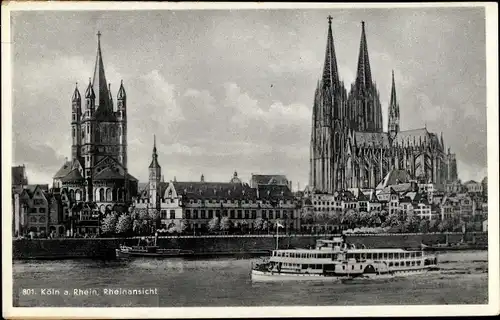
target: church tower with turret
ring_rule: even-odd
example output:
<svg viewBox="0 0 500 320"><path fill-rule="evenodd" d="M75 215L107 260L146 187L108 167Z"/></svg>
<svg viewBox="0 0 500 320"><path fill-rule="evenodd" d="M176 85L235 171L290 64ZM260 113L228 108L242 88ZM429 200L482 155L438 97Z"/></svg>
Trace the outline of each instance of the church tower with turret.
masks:
<svg viewBox="0 0 500 320"><path fill-rule="evenodd" d="M161 171L161 167L158 162L158 157L156 145L156 136L154 136L153 150L152 155L152 160L149 167L149 195L150 197L149 202L154 208L159 207L159 200L161 197L160 193Z"/></svg>
<svg viewBox="0 0 500 320"><path fill-rule="evenodd" d="M89 201L97 203L100 207L101 211L110 210L118 203L128 203L137 193L137 180L128 173L127 164L127 98L122 80L118 91L115 110L111 88L111 84L107 82L101 47L101 33L97 32L97 50L93 72L93 76L89 80L83 99L77 85L74 90L71 101L71 135L72 139L71 154L71 161L66 161L54 177L55 184L62 185L63 190L67 190L69 197L76 201Z"/></svg>

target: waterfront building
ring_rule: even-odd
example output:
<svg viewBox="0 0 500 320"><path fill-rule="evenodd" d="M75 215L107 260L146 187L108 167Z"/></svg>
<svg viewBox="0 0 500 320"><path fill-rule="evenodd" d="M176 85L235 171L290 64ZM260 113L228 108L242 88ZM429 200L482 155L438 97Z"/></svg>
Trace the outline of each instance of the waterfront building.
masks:
<svg viewBox="0 0 500 320"><path fill-rule="evenodd" d="M483 198L487 200L488 198L488 178L486 177L484 177L482 181L481 181L483 193Z"/></svg>
<svg viewBox="0 0 500 320"><path fill-rule="evenodd" d="M12 183L11 181L12 187L12 191L13 195L15 193L20 194L24 188L24 187L28 185L28 180L26 172L26 168L23 164L19 166L13 166L11 171Z"/></svg>
<svg viewBox="0 0 500 320"><path fill-rule="evenodd" d="M482 195L483 191L483 187L482 183L477 182L473 180L469 180L463 184L466 189L468 193Z"/></svg>
<svg viewBox="0 0 500 320"><path fill-rule="evenodd" d="M300 207L297 203L289 187L287 178L277 179L273 177L261 184L258 179L254 177L255 188L239 179L237 172L226 182L208 182L202 173L199 181L174 181L164 182L161 178L161 168L159 164L156 145L154 141L151 163L149 167L149 181L134 203L136 209L156 210L160 215L160 223L162 227L168 228L182 220L186 223L187 231L207 231L209 221L215 217L227 217L234 226L243 226L247 229L255 229L254 221L258 218L265 219L272 228L278 220L288 229L298 229L300 225Z"/></svg>
<svg viewBox="0 0 500 320"><path fill-rule="evenodd" d="M475 218L476 212L476 206L475 202L469 195L462 193L463 194L451 195L445 196L440 206L441 208L441 219L445 220L458 221L471 221Z"/></svg>
<svg viewBox="0 0 500 320"><path fill-rule="evenodd" d="M439 184L456 180L456 160L450 149L446 152L443 137L429 131L425 128L410 130L401 130L399 102L396 95L396 84L393 71L391 93L388 113L389 121L388 131L383 133L382 122L382 112L378 90L372 77L364 22L362 22L359 54L356 78L348 94L338 72L330 16L329 18L326 51L322 77L318 82L315 93L312 116L312 127L310 147L310 172L309 183L313 190L320 193L329 193L350 188L375 188L377 181L381 181L391 169L404 170L418 182Z"/></svg>
<svg viewBox="0 0 500 320"><path fill-rule="evenodd" d="M38 185L27 185L22 191L19 196L19 203L20 207L18 212L19 218L18 217L19 224L16 228L20 236L29 232L43 233L47 233L49 225L49 205L51 200L51 196L48 192L48 186Z"/></svg>
<svg viewBox="0 0 500 320"><path fill-rule="evenodd" d="M53 178L53 189L65 189L72 201L94 202L103 213L105 209L112 210L116 204L124 206L137 194L137 180L128 171L127 146L127 97L122 80L116 98L116 109L113 100L111 87L106 78L101 48L100 35L98 32L97 53L93 76L89 81L83 98L77 86L76 86L71 99L72 103L71 132L72 141L71 152L71 160L67 159Z"/></svg>
<svg viewBox="0 0 500 320"><path fill-rule="evenodd" d="M458 193L464 192L466 190L462 184L460 180L456 180L445 184L444 189L445 187L445 192L449 194Z"/></svg>

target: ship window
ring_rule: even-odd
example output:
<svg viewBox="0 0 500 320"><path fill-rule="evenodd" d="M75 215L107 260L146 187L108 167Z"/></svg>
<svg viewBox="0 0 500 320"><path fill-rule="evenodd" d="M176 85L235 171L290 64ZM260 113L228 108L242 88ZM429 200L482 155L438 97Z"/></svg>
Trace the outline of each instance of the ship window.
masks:
<svg viewBox="0 0 500 320"><path fill-rule="evenodd" d="M393 262L389 262L389 267L392 267L393 266Z"/></svg>
<svg viewBox="0 0 500 320"><path fill-rule="evenodd" d="M302 269L307 269L307 264L302 264Z"/></svg>
<svg viewBox="0 0 500 320"><path fill-rule="evenodd" d="M406 261L406 266L410 266L410 261Z"/></svg>
<svg viewBox="0 0 500 320"><path fill-rule="evenodd" d="M353 265L352 265L352 269L353 271L355 266Z"/></svg>
<svg viewBox="0 0 500 320"><path fill-rule="evenodd" d="M399 262L395 262L394 266L395 264L395 266L399 266Z"/></svg>
<svg viewBox="0 0 500 320"><path fill-rule="evenodd" d="M411 264L413 266L415 266L415 261L412 261Z"/></svg>
<svg viewBox="0 0 500 320"><path fill-rule="evenodd" d="M393 259L393 253L389 253L389 259Z"/></svg>
<svg viewBox="0 0 500 320"><path fill-rule="evenodd" d="M420 266L421 265L421 261L417 261L417 266Z"/></svg>
<svg viewBox="0 0 500 320"><path fill-rule="evenodd" d="M421 257L421 252L418 252L416 253L417 257Z"/></svg>
<svg viewBox="0 0 500 320"><path fill-rule="evenodd" d="M342 269L345 270L345 265L344 266L343 264Z"/></svg>

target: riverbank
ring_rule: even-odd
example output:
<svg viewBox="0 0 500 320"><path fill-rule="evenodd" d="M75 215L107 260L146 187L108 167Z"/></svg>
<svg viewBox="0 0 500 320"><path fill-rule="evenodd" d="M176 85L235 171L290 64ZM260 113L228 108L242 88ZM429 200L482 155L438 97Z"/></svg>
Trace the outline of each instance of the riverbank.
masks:
<svg viewBox="0 0 500 320"><path fill-rule="evenodd" d="M13 240L13 259L73 259L77 258L112 259L115 254L115 250L120 244L137 245L139 237L131 238L69 238L53 239ZM263 253L276 249L276 235L211 235L207 236L159 236L157 243L160 248L189 250L193 251L195 256L226 255L233 255ZM464 236L460 233L435 234L365 234L347 235L347 242L360 246L383 248L417 248L423 243L429 245L448 242L453 243L460 242ZM278 245L280 249L293 248L307 248L315 245L317 239L339 235L330 234L320 234L316 235L280 235ZM487 243L487 233L466 233L464 241L473 241L483 244Z"/></svg>

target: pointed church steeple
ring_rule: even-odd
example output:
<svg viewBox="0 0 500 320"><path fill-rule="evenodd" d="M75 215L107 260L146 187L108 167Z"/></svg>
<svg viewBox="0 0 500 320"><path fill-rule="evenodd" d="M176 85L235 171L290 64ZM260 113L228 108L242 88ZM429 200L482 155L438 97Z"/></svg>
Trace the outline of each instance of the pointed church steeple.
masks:
<svg viewBox="0 0 500 320"><path fill-rule="evenodd" d="M123 100L126 98L126 94L123 84L123 80L121 80L121 82L117 97L118 99Z"/></svg>
<svg viewBox="0 0 500 320"><path fill-rule="evenodd" d="M323 70L323 78L322 78L324 86L338 86L339 80L338 70L337 65L335 50L333 39L331 24L332 17L328 15L328 30L326 51L325 56L325 60Z"/></svg>
<svg viewBox="0 0 500 320"><path fill-rule="evenodd" d="M390 101L389 108L388 130L391 137L392 138L398 134L400 126L400 118L399 105L397 99L396 93L396 89L394 76L394 72L392 69L392 84Z"/></svg>
<svg viewBox="0 0 500 320"><path fill-rule="evenodd" d="M106 80L103 61L102 57L100 37L102 33L98 32L97 35L98 36L97 53L92 84L95 93L96 101L96 106L99 112L104 113L112 111L112 106L110 105L109 96L108 84Z"/></svg>
<svg viewBox="0 0 500 320"><path fill-rule="evenodd" d="M95 93L92 86L91 80L89 77L89 83L86 90L85 94L85 98L90 99L96 98L95 97Z"/></svg>
<svg viewBox="0 0 500 320"><path fill-rule="evenodd" d="M110 104L112 110L113 108L113 98L111 92L111 85L109 82L108 87L108 91L109 97L108 97Z"/></svg>
<svg viewBox="0 0 500 320"><path fill-rule="evenodd" d="M366 22L362 21L362 28L358 61L356 83L359 89L365 89L370 87L372 83L372 78L370 65L368 53L368 49L365 31L365 23Z"/></svg>
<svg viewBox="0 0 500 320"><path fill-rule="evenodd" d="M76 83L74 92L72 98L72 102L79 102L81 101L81 97L80 93L78 89L78 83Z"/></svg>
<svg viewBox="0 0 500 320"><path fill-rule="evenodd" d="M152 155L152 161L149 167L150 168L160 168L160 166L158 162L158 157L156 145L156 135L154 135L154 143Z"/></svg>

